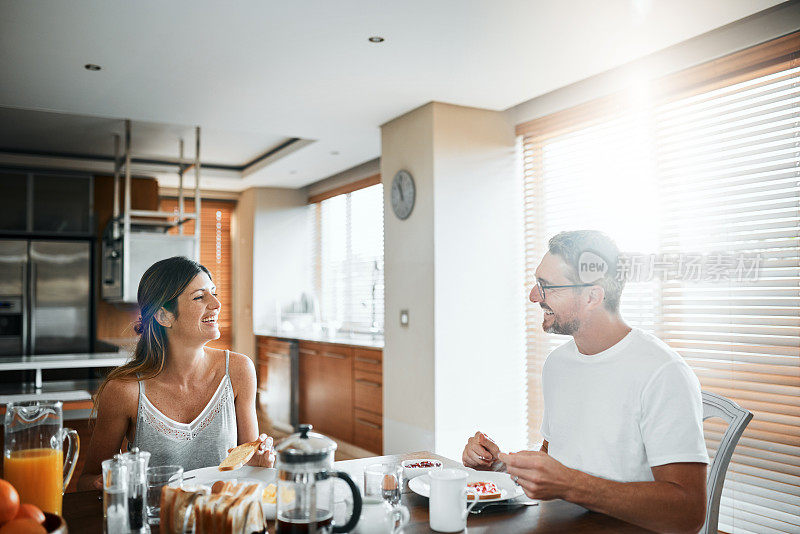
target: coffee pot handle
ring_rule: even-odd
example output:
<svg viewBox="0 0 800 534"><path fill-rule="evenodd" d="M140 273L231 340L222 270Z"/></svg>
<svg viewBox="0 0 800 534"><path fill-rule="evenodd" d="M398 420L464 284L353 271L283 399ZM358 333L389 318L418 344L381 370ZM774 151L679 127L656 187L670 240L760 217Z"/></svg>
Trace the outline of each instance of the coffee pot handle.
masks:
<svg viewBox="0 0 800 534"><path fill-rule="evenodd" d="M68 439L67 449L64 455L64 462L63 471L64 475L63 482L64 493L65 492L70 481L77 463L78 455L79 457L80 441L77 431L67 428L63 428L61 431L60 440Z"/></svg>
<svg viewBox="0 0 800 534"><path fill-rule="evenodd" d="M350 518L347 523L341 526L333 525L333 532L340 533L349 532L354 529L360 518L362 507L362 502L361 493L351 478L347 473L336 471L338 472L331 472L330 475L341 479L349 486L353 496L353 509Z"/></svg>

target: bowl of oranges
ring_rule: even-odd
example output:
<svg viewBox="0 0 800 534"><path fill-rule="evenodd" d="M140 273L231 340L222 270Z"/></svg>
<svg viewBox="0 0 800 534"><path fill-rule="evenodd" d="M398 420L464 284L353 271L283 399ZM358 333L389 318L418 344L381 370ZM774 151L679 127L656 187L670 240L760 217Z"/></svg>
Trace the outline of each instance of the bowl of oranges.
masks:
<svg viewBox="0 0 800 534"><path fill-rule="evenodd" d="M67 526L62 517L54 514L45 513L33 504L21 503L19 495L13 485L0 478L0 534L67 534Z"/></svg>

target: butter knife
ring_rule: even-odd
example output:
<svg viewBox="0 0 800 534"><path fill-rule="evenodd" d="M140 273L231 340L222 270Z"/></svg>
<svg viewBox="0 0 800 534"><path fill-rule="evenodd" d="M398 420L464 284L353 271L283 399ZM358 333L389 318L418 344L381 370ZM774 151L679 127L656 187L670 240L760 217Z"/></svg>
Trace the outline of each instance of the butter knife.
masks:
<svg viewBox="0 0 800 534"><path fill-rule="evenodd" d="M539 504L539 501L527 501L519 502L499 501L501 502L487 503L479 507L477 506L470 511L471 514L481 514L490 507L494 510L509 509L520 507L535 506Z"/></svg>

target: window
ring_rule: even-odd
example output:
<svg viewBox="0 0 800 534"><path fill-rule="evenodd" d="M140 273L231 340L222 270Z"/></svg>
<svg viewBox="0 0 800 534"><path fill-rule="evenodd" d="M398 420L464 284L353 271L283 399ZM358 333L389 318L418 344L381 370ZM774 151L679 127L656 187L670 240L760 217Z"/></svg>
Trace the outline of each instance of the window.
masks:
<svg viewBox="0 0 800 534"><path fill-rule="evenodd" d="M309 205L310 221L312 230L313 287L320 306L320 317L323 323L333 324L342 329L360 333L383 333L384 323L383 201L383 186L380 183L325 199Z"/></svg>
<svg viewBox="0 0 800 534"><path fill-rule="evenodd" d="M671 77L652 86L607 98L521 126L525 181L526 288L534 284L534 270L546 250L548 238L563 229L594 228L608 232L628 255L625 267L628 280L621 303L623 316L632 324L652 332L676 350L696 372L703 389L729 397L755 414L738 445L727 473L720 511L720 529L729 532L800 532L800 160L800 38L794 34ZM529 304L526 310L530 443L541 440L541 367L548 353L567 338L542 333L540 306ZM725 426L711 419L705 423L706 440L712 458Z"/></svg>
<svg viewBox="0 0 800 534"><path fill-rule="evenodd" d="M210 347L231 349L233 341L232 307L233 305L231 219L237 203L230 201L201 199L200 263L209 269L217 289L218 297L221 302L221 311L218 319L221 335L219 339L209 343ZM161 211L172 211L178 214L178 203L176 198L161 198ZM184 199L184 212L194 213L194 199ZM183 232L190 235L194 232L194 220L184 224ZM170 232L176 233L178 229L171 229Z"/></svg>

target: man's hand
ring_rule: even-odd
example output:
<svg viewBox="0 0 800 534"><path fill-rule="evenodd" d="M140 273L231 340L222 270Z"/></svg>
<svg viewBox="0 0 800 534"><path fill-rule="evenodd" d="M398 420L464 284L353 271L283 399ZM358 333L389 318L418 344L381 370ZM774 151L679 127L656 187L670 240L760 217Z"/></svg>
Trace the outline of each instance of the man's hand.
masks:
<svg viewBox="0 0 800 534"><path fill-rule="evenodd" d="M522 488L529 498L541 500L549 500L559 498L565 498L574 480L574 470L568 468L547 454L539 451L520 451L522 452L508 454L500 453L498 458L505 463L507 471Z"/></svg>
<svg viewBox="0 0 800 534"><path fill-rule="evenodd" d="M500 450L496 443L487 436L481 432L477 432L474 436L469 439L462 454L462 462L465 466L479 470L490 470L500 454Z"/></svg>

